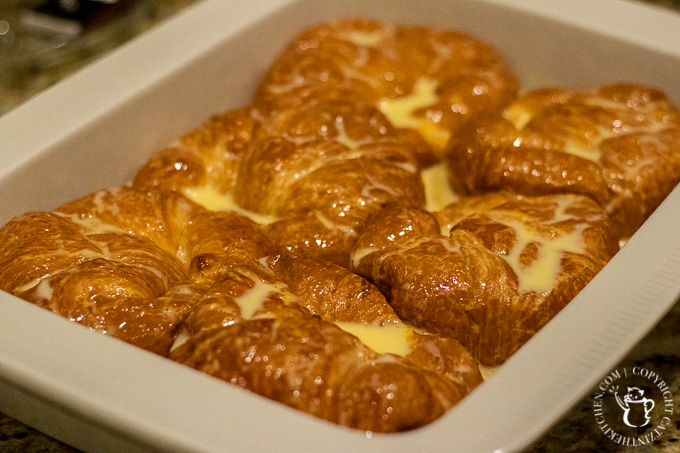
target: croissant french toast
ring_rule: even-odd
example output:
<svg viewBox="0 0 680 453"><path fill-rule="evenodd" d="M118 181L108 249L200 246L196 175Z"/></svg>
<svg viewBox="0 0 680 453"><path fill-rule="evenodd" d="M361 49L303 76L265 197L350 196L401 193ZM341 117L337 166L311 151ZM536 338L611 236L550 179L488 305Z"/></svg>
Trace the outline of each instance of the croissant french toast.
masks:
<svg viewBox="0 0 680 453"><path fill-rule="evenodd" d="M273 114L270 120L263 125L242 161L234 192L234 198L237 204L248 210L279 219L267 226L267 232L277 246L298 255L313 256L347 266L350 250L367 217L380 209L385 203L401 200L418 205L424 205L424 191L411 145L399 140L392 126L378 110L368 105L351 103L340 100L321 102L310 107Z"/></svg>
<svg viewBox="0 0 680 453"><path fill-rule="evenodd" d="M159 191L143 191L127 187L121 187L95 193L62 205L53 212L31 212L13 219L0 230L0 289L18 296L91 328L160 354L167 353L179 325L204 287L209 286L227 267L273 254L274 248L255 222L232 212L210 212L175 192Z"/></svg>
<svg viewBox="0 0 680 453"><path fill-rule="evenodd" d="M323 100L344 100L371 105L381 110L400 131L404 139L417 145L419 161L428 165L438 158L449 137L472 116L482 112L499 112L517 93L517 82L509 66L492 47L469 35L456 31L417 26L402 26L363 19L346 19L319 25L305 31L290 42L273 64L258 87L253 100L253 106L265 115L275 111L294 109Z"/></svg>
<svg viewBox="0 0 680 453"><path fill-rule="evenodd" d="M422 426L441 416L482 381L477 364L498 367L573 299L617 251L620 237L630 236L680 178L680 118L661 93L641 86L614 85L587 92L558 89L535 90L517 99L518 83L496 50L468 35L448 30L349 19L319 25L302 33L285 48L258 85L251 104L215 116L150 157L128 186L96 192L49 211L19 215L0 230L0 288L74 321L315 416L345 426L378 432L397 432ZM450 185L455 192L432 203L427 190ZM445 164L449 174L436 173Z"/></svg>
<svg viewBox="0 0 680 453"><path fill-rule="evenodd" d="M506 108L503 115L484 116L451 140L448 146L448 162L457 190L469 193L503 189L530 195L557 193L577 193L590 196L604 207L618 235L622 238L630 237L680 180L680 114L659 90L639 85L616 84L585 91L577 91L560 88L540 89L525 94Z"/></svg>
<svg viewBox="0 0 680 453"><path fill-rule="evenodd" d="M387 203L398 200L420 206L425 203L419 168L435 161L452 131L477 112L498 112L516 95L516 80L507 66L491 47L467 35L457 32L419 27L400 27L359 19L324 24L303 33L283 51L257 89L252 106L218 116L172 146L156 154L138 173L133 184L143 187L153 185L183 192L204 204L253 212L256 218L268 223L267 232L277 247L299 255L313 256L347 266L349 252L366 218Z"/></svg>
<svg viewBox="0 0 680 453"><path fill-rule="evenodd" d="M0 230L0 288L90 328L199 369L319 417L351 427L383 432L411 429L435 420L482 381L474 358L455 340L420 334L403 325L379 291L362 278L332 263L277 253L257 223L234 212L210 212L176 192L122 187L98 192L65 204L51 212L33 212L15 218ZM257 348L248 350L254 363L242 356L244 344ZM384 335L397 343L385 345Z"/></svg>
<svg viewBox="0 0 680 453"><path fill-rule="evenodd" d="M618 250L618 243L613 234L607 217L597 204L587 197L572 194L535 197L521 197L507 193L493 193L464 199L435 214L416 208L401 206L388 207L370 219L352 253L352 269L380 288L400 318L422 329L458 339L482 365L493 367L500 365L554 316L582 289Z"/></svg>
<svg viewBox="0 0 680 453"><path fill-rule="evenodd" d="M339 100L318 103L307 108L277 112L268 118L256 117L250 109L242 108L213 118L171 146L154 154L136 175L133 184L136 188L159 187L180 192L209 208L235 210L263 224L268 235L277 247L299 255L313 256L347 266L350 249L365 219L388 202L402 199L409 203L424 205L424 194L412 145L402 141L386 117L373 107Z"/></svg>
<svg viewBox="0 0 680 453"><path fill-rule="evenodd" d="M169 358L224 380L326 420L350 427L377 432L393 432L415 428L436 419L482 381L474 360L456 341L417 333L400 322L379 292L345 269L321 262L309 262L305 267L310 273L299 273L295 258L278 256L267 261L236 267L208 291L188 317ZM379 342L371 348L359 340L365 332L387 330L393 343L386 345ZM329 269L333 286L349 279L355 282L340 289L345 298L321 284L328 279ZM294 295L284 281L290 282L303 296ZM348 305L352 310L338 309L336 305ZM372 304L364 303L363 298L373 298ZM310 279L316 282L309 288Z"/></svg>

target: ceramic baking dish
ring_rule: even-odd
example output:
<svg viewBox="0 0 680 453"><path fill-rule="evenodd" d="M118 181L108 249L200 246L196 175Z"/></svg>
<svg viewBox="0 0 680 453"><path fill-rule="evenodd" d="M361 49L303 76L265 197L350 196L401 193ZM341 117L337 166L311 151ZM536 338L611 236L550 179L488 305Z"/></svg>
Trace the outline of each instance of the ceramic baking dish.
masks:
<svg viewBox="0 0 680 453"><path fill-rule="evenodd" d="M110 338L95 333L5 293L0 293L0 410L81 449L95 451L351 451L355 452L436 451L514 451L527 445L576 402L659 320L680 294L680 238L676 227L680 212L680 192L677 188L641 229L577 298L511 359L494 376L441 419L424 428L402 434L378 435L345 429L311 417ZM464 30L495 45L510 61L525 89L549 85L587 86L629 80L664 89L677 106L680 102L680 17L626 1L436 0L314 0L236 1L215 0L203 2L0 118L0 223L28 210L47 209L95 190L128 182L138 167L155 150L219 112L248 103L256 83L284 43L297 32L321 20L356 15L407 23L428 24Z"/></svg>

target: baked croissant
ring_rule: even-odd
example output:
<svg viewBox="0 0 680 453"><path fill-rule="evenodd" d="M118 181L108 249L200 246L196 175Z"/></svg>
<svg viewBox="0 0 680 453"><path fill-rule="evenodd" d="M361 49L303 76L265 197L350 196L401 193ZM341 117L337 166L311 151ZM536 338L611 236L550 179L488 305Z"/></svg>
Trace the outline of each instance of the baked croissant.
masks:
<svg viewBox="0 0 680 453"><path fill-rule="evenodd" d="M0 289L4 290L100 332L105 333L162 355L167 354L177 332L178 326L202 293L227 267L271 255L275 249L254 221L230 212L210 212L175 192L157 191L143 191L128 187L120 187L95 193L62 205L53 212L33 212L14 218L0 230Z"/></svg>
<svg viewBox="0 0 680 453"><path fill-rule="evenodd" d="M401 141L388 121L376 108L363 104L340 101L322 101L309 107L275 113L262 125L242 160L234 191L234 198L238 205L248 210L279 219L267 225L267 233L278 248L299 255L312 256L346 266L351 248L367 217L380 209L387 203L399 200L422 206L425 200L423 187L412 147Z"/></svg>
<svg viewBox="0 0 680 453"><path fill-rule="evenodd" d="M173 143L155 153L138 171L134 177L133 186L143 189L158 188L182 192L186 190L188 196L196 195L192 191L210 188L217 194L227 195L232 193L241 159L252 139L253 134L260 122L253 114L249 107L243 107L214 116L200 126L181 137Z"/></svg>
<svg viewBox="0 0 680 453"><path fill-rule="evenodd" d="M543 89L530 92L510 104L501 115L483 117L452 139L448 147L448 162L456 189L469 193L505 189L529 195L557 193L577 193L590 196L602 206L610 217L617 235L624 239L632 235L680 180L680 114L660 91L640 85L616 84L581 92L561 88Z"/></svg>
<svg viewBox="0 0 680 453"><path fill-rule="evenodd" d="M472 116L482 112L499 112L517 93L517 82L509 67L492 47L471 36L460 32L419 26L403 26L362 19L346 19L330 23L324 23L305 31L288 44L259 85L253 100L254 107L267 116L274 111L295 109L324 100L344 100L357 103L365 103L380 109L399 130L404 139L417 145L419 160L423 165L431 164L440 156L448 137Z"/></svg>
<svg viewBox="0 0 680 453"><path fill-rule="evenodd" d="M454 340L419 334L402 324L378 291L345 269L326 262L311 260L298 267L299 258L283 255L232 268L229 274L210 288L189 315L170 354L170 358L231 383L326 420L353 428L378 432L393 432L415 428L435 420L482 381L473 358ZM365 332L379 335L373 349L360 341ZM384 335L391 341L387 346L379 338Z"/></svg>
<svg viewBox="0 0 680 453"><path fill-rule="evenodd" d="M418 205L424 205L424 191L412 144L403 141L384 115L371 106L343 101L324 101L305 108L273 113L269 118L255 117L251 109L243 108L214 117L170 146L154 154L136 174L133 185L140 188L155 187L176 191L215 211L231 210L247 216L261 224L277 248L300 255L313 256L347 266L350 250L365 219L388 202L399 200Z"/></svg>
<svg viewBox="0 0 680 453"><path fill-rule="evenodd" d="M464 199L435 214L417 208L398 206L388 207L370 219L352 252L352 269L379 287L401 319L427 331L458 339L482 365L493 367L500 365L554 316L582 289L619 249L607 217L600 207L588 197L570 194L535 197L522 197L507 193L491 193Z"/></svg>

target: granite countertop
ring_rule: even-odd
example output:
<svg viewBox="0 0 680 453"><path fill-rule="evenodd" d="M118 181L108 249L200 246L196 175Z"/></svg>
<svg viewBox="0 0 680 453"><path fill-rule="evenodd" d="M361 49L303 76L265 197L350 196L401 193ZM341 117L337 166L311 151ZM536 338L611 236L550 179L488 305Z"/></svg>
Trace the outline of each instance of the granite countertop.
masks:
<svg viewBox="0 0 680 453"><path fill-rule="evenodd" d="M529 448L526 453L555 452L625 452L634 451L638 453L680 451L680 418L677 414L680 409L680 300L648 335L635 347L626 356L612 372L649 371L663 377L671 395L674 412L664 425L662 431L655 434L655 426L637 429L636 438L649 439L649 443L642 446L627 446L625 439L610 438L597 412L597 397L599 384ZM67 75L97 58L104 52L151 27L198 0L145 0L143 10L135 12L137 16L133 26L114 32L115 41L86 46L67 64L32 72L30 77L15 78L9 83L0 81L0 116ZM54 439L0 412L0 452L77 452L77 450ZM680 12L680 0L643 0L665 8L674 9ZM2 19L0 15L0 39L2 36ZM649 387L642 389L651 391Z"/></svg>

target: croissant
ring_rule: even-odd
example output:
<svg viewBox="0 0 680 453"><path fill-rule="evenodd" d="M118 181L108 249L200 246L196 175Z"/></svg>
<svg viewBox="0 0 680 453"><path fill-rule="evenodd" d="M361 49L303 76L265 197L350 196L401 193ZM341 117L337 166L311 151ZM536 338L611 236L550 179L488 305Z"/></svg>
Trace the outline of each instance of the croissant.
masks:
<svg viewBox="0 0 680 453"><path fill-rule="evenodd" d="M228 267L272 254L274 247L255 222L232 212L210 212L175 192L159 191L143 191L128 187L120 187L95 193L62 205L52 212L32 212L14 218L0 230L0 289L20 297L93 329L162 355L167 354L182 321L204 290Z"/></svg>
<svg viewBox="0 0 680 453"><path fill-rule="evenodd" d="M399 317L417 328L458 339L483 366L498 367L564 307L594 276L618 250L618 243L606 215L598 205L588 197L571 194L534 197L522 197L508 193L492 193L463 199L434 214L422 209L400 205L388 207L371 218L352 251L352 269L380 288Z"/></svg>
<svg viewBox="0 0 680 453"><path fill-rule="evenodd" d="M475 123L452 139L447 148L447 161L457 190L468 193L505 189L528 195L559 193L576 193L590 196L602 206L610 217L618 236L625 239L633 234L680 180L680 114L659 90L639 85L617 84L580 92L561 88L541 89L530 92L516 100L504 110L503 115L488 115L477 119Z"/></svg>
<svg viewBox="0 0 680 453"><path fill-rule="evenodd" d="M190 189L210 187L220 194L230 194L233 190L241 159L260 121L253 116L250 107L244 107L214 116L199 127L185 134L173 143L155 153L138 171L133 180L133 186L143 189L158 188L175 191L188 190L187 196L193 195Z"/></svg>
<svg viewBox="0 0 680 453"><path fill-rule="evenodd" d="M133 186L141 188L160 188L177 191L212 210L231 210L247 216L261 224L277 248L300 255L313 256L347 266L350 249L365 219L388 202L402 199L417 205L424 205L424 191L412 145L399 140L399 136L384 115L371 106L343 101L329 101L316 104L308 108L278 112L267 118L257 117L250 108L242 108L214 117L170 146L157 152L143 165L134 178Z"/></svg>
<svg viewBox="0 0 680 453"><path fill-rule="evenodd" d="M417 26L402 26L363 19L346 19L320 24L305 31L289 43L267 73L255 93L253 104L264 116L276 111L295 109L324 100L345 100L357 103L366 103L381 110L400 131L403 138L417 146L420 164L429 165L439 158L448 138L472 116L482 112L498 112L517 95L517 82L509 67L492 47L469 35L456 31Z"/></svg>
<svg viewBox="0 0 680 453"><path fill-rule="evenodd" d="M419 334L401 323L379 292L359 277L340 267L311 259L299 267L299 259L283 255L232 268L229 274L210 288L188 316L170 354L171 359L318 417L344 426L377 432L403 431L421 426L439 417L482 381L475 360L454 340ZM359 341L364 332L387 331L392 342L387 346L380 341L371 347Z"/></svg>
<svg viewBox="0 0 680 453"><path fill-rule="evenodd" d="M345 101L324 101L309 107L275 113L258 131L242 160L234 191L234 199L239 206L262 215L272 216L278 219L267 226L267 232L277 247L298 255L312 256L347 266L349 251L367 217L387 203L400 200L422 206L425 200L423 186L411 147L407 143L401 142L386 118L376 109L367 105L350 103Z"/></svg>

